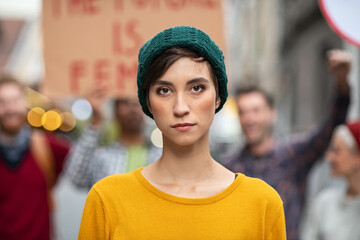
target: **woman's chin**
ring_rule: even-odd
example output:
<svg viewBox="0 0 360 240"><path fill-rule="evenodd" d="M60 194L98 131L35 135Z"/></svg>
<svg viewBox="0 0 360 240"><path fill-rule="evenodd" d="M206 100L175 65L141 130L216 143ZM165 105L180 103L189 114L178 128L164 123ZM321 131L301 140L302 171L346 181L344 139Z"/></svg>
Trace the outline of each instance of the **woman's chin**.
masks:
<svg viewBox="0 0 360 240"><path fill-rule="evenodd" d="M181 137L172 138L168 138L169 141L173 144L180 147L189 147L194 145L199 142L198 140L200 139L196 138L192 137L194 136L179 136Z"/></svg>

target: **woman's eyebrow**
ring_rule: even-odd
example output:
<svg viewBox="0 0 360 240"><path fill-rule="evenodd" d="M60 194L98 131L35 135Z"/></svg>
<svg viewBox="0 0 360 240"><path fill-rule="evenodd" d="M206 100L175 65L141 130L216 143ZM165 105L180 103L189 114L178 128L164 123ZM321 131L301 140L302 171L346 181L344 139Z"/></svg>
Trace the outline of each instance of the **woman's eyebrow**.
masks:
<svg viewBox="0 0 360 240"><path fill-rule="evenodd" d="M186 85L190 85L196 83L207 83L211 82L207 79L203 78L199 77L201 78L195 78L190 80L186 82ZM172 82L164 80L156 80L154 84L155 85L160 85L173 86L174 84Z"/></svg>
<svg viewBox="0 0 360 240"><path fill-rule="evenodd" d="M154 85L160 85L173 86L173 83L169 81L163 80L156 80L154 83Z"/></svg>
<svg viewBox="0 0 360 240"><path fill-rule="evenodd" d="M207 79L203 78L196 78L191 80L190 80L185 84L190 85L196 83L207 83L211 82Z"/></svg>

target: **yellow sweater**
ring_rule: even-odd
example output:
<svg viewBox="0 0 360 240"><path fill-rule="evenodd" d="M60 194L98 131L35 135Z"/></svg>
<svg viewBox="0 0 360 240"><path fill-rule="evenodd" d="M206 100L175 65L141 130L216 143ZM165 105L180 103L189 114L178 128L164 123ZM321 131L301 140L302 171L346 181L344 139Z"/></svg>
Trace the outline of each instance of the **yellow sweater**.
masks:
<svg viewBox="0 0 360 240"><path fill-rule="evenodd" d="M219 194L210 197L193 199L177 197L161 191L150 184L141 174L140 168L133 172L124 174L113 175L102 180L95 184L89 193L82 218L79 235L79 240L125 239L144 240L142 239L157 240L191 239L198 240L228 240L232 239L243 240L253 240L268 239L281 240L286 239L284 214L282 202L277 192L263 181L240 174L230 186Z"/></svg>

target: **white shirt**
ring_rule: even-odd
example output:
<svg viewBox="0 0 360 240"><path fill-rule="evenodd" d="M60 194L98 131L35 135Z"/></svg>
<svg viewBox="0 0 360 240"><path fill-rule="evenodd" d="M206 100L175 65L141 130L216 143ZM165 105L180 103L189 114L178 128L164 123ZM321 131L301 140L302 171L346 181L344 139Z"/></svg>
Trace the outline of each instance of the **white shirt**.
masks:
<svg viewBox="0 0 360 240"><path fill-rule="evenodd" d="M305 224L301 239L304 240L360 240L360 196L353 198L348 198L346 195L347 186L343 187L338 186L326 189L319 194L315 200L310 212L308 220Z"/></svg>

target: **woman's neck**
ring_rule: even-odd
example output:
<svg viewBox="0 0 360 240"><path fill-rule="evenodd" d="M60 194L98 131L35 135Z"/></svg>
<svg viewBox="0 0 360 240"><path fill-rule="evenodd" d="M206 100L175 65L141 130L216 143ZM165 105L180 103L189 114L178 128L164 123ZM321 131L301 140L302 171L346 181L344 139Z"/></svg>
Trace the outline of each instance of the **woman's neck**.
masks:
<svg viewBox="0 0 360 240"><path fill-rule="evenodd" d="M210 154L209 148L208 144L196 144L189 146L184 147L174 146L170 146L165 143L162 157L159 161L159 170L179 180L184 179L182 180L190 179L192 180L206 178L206 175L210 175L213 170L214 166L214 161Z"/></svg>
<svg viewBox="0 0 360 240"><path fill-rule="evenodd" d="M157 188L167 193L182 197L206 197L214 195L222 191L232 183L235 175L230 171L219 164L210 155L208 142L196 141L198 142L190 146L179 146L167 141L164 141L163 155L158 161L144 168L142 171L143 176L153 185Z"/></svg>

